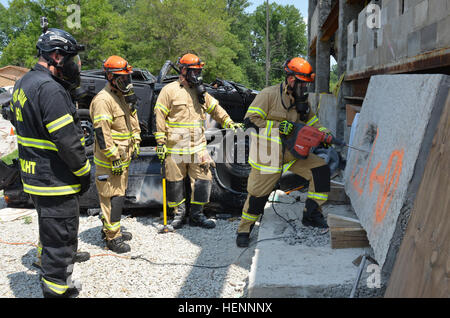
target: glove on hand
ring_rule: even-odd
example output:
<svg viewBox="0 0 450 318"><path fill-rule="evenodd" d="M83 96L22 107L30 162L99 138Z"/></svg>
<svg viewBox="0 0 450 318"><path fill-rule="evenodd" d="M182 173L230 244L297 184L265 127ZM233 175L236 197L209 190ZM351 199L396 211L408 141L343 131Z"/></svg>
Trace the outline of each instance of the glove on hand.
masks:
<svg viewBox="0 0 450 318"><path fill-rule="evenodd" d="M280 123L279 130L281 134L288 135L292 133L294 126L292 123L286 120Z"/></svg>
<svg viewBox="0 0 450 318"><path fill-rule="evenodd" d="M123 171L123 163L121 159L119 159L112 162L112 174L116 176L118 176L122 175Z"/></svg>
<svg viewBox="0 0 450 318"><path fill-rule="evenodd" d="M135 143L134 145L134 149L132 155L132 159L136 159L139 156L140 152L140 147L139 143Z"/></svg>
<svg viewBox="0 0 450 318"><path fill-rule="evenodd" d="M158 144L156 148L156 152L158 157L160 160L164 160L166 156L168 150L165 144Z"/></svg>
<svg viewBox="0 0 450 318"><path fill-rule="evenodd" d="M232 129L235 133L237 129L244 129L244 124L242 123L236 123L232 122L228 124L226 128L229 128Z"/></svg>
<svg viewBox="0 0 450 318"><path fill-rule="evenodd" d="M89 190L90 186L90 172L88 172L88 173L78 178L80 179L81 189L79 193L80 197L82 195Z"/></svg>

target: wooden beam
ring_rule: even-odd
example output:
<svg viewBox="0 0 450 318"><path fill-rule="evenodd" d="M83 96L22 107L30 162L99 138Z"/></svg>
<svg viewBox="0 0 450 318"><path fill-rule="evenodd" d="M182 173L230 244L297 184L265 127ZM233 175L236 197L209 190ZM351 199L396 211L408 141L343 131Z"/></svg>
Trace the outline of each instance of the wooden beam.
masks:
<svg viewBox="0 0 450 318"><path fill-rule="evenodd" d="M366 247L369 246L369 242L367 238L367 234L360 224L359 220L351 218L333 214L328 214L327 218L327 222L329 226L330 230L331 245L332 249L345 248Z"/></svg>
<svg viewBox="0 0 450 318"><path fill-rule="evenodd" d="M322 31L323 35L320 40L324 42L329 41L331 37L335 34L339 27L339 1L336 1L335 5L334 5L329 14L326 20L322 26L321 28L323 32Z"/></svg>
<svg viewBox="0 0 450 318"><path fill-rule="evenodd" d="M317 36L311 41L310 50L310 56L316 56L316 50Z"/></svg>

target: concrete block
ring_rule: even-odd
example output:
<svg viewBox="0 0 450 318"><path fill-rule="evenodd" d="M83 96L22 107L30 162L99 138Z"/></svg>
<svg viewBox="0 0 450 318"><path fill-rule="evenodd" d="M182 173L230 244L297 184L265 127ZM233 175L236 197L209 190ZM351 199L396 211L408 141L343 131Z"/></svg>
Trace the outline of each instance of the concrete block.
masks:
<svg viewBox="0 0 450 318"><path fill-rule="evenodd" d="M320 123L324 126L331 130L332 134L336 136L338 110L337 109L337 98L332 94L320 94L319 101L318 115Z"/></svg>
<svg viewBox="0 0 450 318"><path fill-rule="evenodd" d="M447 0L434 0L429 3L428 12L428 19L427 24L430 24L439 21L444 18L450 14L450 8L447 8Z"/></svg>
<svg viewBox="0 0 450 318"><path fill-rule="evenodd" d="M398 19L400 11L399 6L399 1L397 0L393 1L389 1L384 7L383 5L383 10L386 10L387 14L387 23L391 23Z"/></svg>
<svg viewBox="0 0 450 318"><path fill-rule="evenodd" d="M417 4L414 9L414 27L416 28L420 28L424 26L427 20L428 10L428 0L423 0L423 1Z"/></svg>
<svg viewBox="0 0 450 318"><path fill-rule="evenodd" d="M437 22L433 23L433 24L426 26L420 30L420 35L421 43L420 48L422 53L433 50L437 47Z"/></svg>
<svg viewBox="0 0 450 318"><path fill-rule="evenodd" d="M349 153L346 169L344 173L345 188L357 215L367 233L378 263L383 267L392 244L398 244L402 237L400 224L407 223L412 202L417 191L434 134L433 122L437 121L448 93L450 77L440 74L434 75L384 75L372 76L359 118L352 144L370 153L354 151Z"/></svg>
<svg viewBox="0 0 450 318"><path fill-rule="evenodd" d="M449 14L446 18L438 22L437 29L437 48L445 48L450 47L450 31L449 33L450 27L450 16Z"/></svg>
<svg viewBox="0 0 450 318"><path fill-rule="evenodd" d="M420 52L420 33L419 31L415 31L409 34L408 33L407 48L407 55L408 57L412 57L418 55Z"/></svg>

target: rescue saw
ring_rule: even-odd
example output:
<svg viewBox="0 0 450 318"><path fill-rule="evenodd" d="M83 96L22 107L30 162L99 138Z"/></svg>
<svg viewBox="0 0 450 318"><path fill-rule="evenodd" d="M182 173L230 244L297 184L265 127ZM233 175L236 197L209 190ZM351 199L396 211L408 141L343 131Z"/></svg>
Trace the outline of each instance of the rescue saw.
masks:
<svg viewBox="0 0 450 318"><path fill-rule="evenodd" d="M286 147L291 153L295 157L301 159L306 159L308 156L312 147L318 147L321 143L332 144L343 146L360 151L369 153L367 151L351 146L347 144L343 141L335 137L330 134L323 132L316 128L300 123L293 123L294 129L292 133L288 136L282 136L282 140Z"/></svg>

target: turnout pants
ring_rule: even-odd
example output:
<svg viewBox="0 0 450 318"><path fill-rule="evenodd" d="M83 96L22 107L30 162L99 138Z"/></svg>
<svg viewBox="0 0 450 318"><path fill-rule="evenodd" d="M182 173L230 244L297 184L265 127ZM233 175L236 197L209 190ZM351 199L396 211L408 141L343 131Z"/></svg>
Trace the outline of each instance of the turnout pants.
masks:
<svg viewBox="0 0 450 318"><path fill-rule="evenodd" d="M79 213L79 195L55 196L50 197L31 195L33 201L38 214L39 231L41 262L41 285L44 296L63 296L67 289L73 287L72 275L74 263L74 258L76 254L78 245Z"/></svg>
<svg viewBox="0 0 450 318"><path fill-rule="evenodd" d="M313 200L320 206L326 202L330 188L330 174L329 167L323 159L314 154L309 154L308 159L296 159L289 151L285 151L284 156L283 168L303 177L309 181L308 198ZM248 194L242 212L241 220L238 229L238 233L249 233L251 227L259 218L263 214L265 205L270 194L273 190L280 178L280 173L270 173L264 172L252 167L248 180L247 188Z"/></svg>
<svg viewBox="0 0 450 318"><path fill-rule="evenodd" d="M169 208L173 208L176 215L177 211L177 207L185 202L184 180L189 174L192 191L191 200L191 205L196 205L203 206L209 202L211 187L212 175L210 169L210 163L206 162L200 163L195 162L196 153L187 158L187 162L176 160L170 155L166 157L165 162L167 185L167 195Z"/></svg>
<svg viewBox="0 0 450 318"><path fill-rule="evenodd" d="M122 235L120 223L125 198L125 194L128 184L128 176L129 172L128 168L125 168L121 176L115 176L111 174L111 170L97 165L96 168L96 187L97 187L102 215L103 231L106 235L106 240L112 240ZM108 179L105 181L99 181L97 177L101 175L109 175Z"/></svg>

